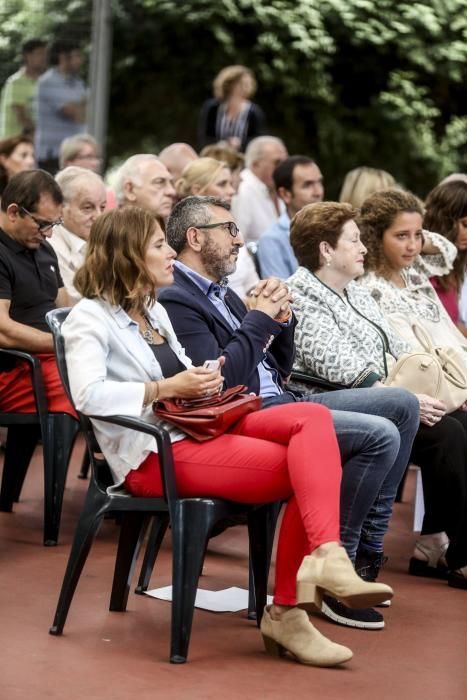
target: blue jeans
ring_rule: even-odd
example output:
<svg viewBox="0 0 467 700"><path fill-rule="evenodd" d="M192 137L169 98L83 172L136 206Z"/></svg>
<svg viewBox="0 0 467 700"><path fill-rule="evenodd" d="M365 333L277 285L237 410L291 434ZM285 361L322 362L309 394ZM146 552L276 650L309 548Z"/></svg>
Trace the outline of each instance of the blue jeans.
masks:
<svg viewBox="0 0 467 700"><path fill-rule="evenodd" d="M359 546L379 552L383 550L383 539L387 530L397 489L408 463L413 441L419 425L419 403L415 396L404 389L392 388L360 388L319 393L308 393L299 398L288 392L279 396L265 398L262 403L264 407L292 401L305 401L323 404L331 409L343 464L340 511L341 538L350 558L354 560Z"/></svg>

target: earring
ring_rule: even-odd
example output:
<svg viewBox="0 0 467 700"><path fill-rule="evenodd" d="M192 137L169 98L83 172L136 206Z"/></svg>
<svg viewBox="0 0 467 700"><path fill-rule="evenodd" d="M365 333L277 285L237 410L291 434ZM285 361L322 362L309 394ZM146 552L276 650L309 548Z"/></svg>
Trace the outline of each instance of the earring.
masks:
<svg viewBox="0 0 467 700"><path fill-rule="evenodd" d="M326 266L329 267L331 266L331 260L328 258L326 261Z"/></svg>

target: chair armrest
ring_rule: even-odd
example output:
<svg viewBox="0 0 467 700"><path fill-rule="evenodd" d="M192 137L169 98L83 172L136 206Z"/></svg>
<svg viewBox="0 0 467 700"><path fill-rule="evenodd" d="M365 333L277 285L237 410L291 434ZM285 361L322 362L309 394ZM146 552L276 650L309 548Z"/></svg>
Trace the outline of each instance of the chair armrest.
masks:
<svg viewBox="0 0 467 700"><path fill-rule="evenodd" d="M299 382L311 387L315 387L324 389L328 391L339 390L344 389L348 389L349 387L342 385L330 382L329 380L300 372L293 371L290 377L290 382Z"/></svg>
<svg viewBox="0 0 467 700"><path fill-rule="evenodd" d="M155 438L157 445L163 487L165 496L170 505L178 498L178 494L176 484L172 450L170 438L168 431L164 428L135 417L122 415L105 416L99 415L86 415L87 418L109 423L148 434Z"/></svg>
<svg viewBox="0 0 467 700"><path fill-rule="evenodd" d="M41 421L41 427L45 430L45 422L42 427L42 421L46 421L48 409L46 396L40 362L36 356L28 352L20 350L2 348L0 351L1 354L17 358L25 361L29 363L31 367L31 375L34 398L35 400L37 411Z"/></svg>

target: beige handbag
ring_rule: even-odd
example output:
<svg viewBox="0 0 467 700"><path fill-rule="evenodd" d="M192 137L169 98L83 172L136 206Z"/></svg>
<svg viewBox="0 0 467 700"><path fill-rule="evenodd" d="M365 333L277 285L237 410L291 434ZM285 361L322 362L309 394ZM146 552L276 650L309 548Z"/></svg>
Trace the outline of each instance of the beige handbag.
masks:
<svg viewBox="0 0 467 700"><path fill-rule="evenodd" d="M412 331L425 352L414 352L405 354L400 357L389 372L385 382L386 386L400 387L405 388L417 394L422 393L442 401L446 404L448 413L455 411L467 401L467 373L463 351L450 347L435 346L426 330L419 323L412 323Z"/></svg>

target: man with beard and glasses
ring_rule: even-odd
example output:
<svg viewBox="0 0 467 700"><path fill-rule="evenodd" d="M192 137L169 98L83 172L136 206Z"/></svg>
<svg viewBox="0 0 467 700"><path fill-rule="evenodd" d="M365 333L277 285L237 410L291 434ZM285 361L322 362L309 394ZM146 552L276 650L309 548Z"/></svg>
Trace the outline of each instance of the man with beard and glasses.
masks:
<svg viewBox="0 0 467 700"><path fill-rule="evenodd" d="M179 339L189 356L198 364L224 356L223 374L226 388L241 384L262 397L263 407L299 401L322 403L331 409L344 467L341 494L341 511L351 515L345 522L341 521L341 538L351 559L371 577L375 577L383 558L373 561L374 557L361 543L370 541L386 530L391 510L380 505L381 499L394 492L405 470L413 439L419 423L419 411L417 398L404 390L387 388L351 389L318 394L293 392L287 385L295 354L294 337L295 319L290 306L292 302L287 286L275 277L260 281L252 291L247 308L238 295L229 288L227 276L235 271L239 249L245 244L226 201L212 197L190 196L180 201L174 208L167 222L167 240L178 256L174 271L174 284L161 291L159 299L166 309ZM367 629L380 629L385 625L382 615L374 609L350 610L334 598L326 597L321 611L337 623Z"/></svg>

